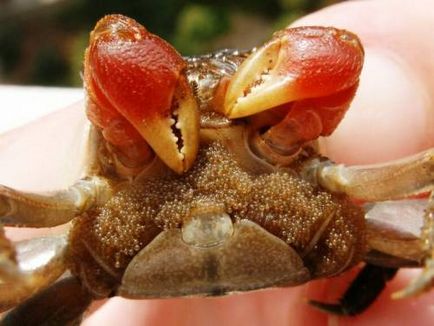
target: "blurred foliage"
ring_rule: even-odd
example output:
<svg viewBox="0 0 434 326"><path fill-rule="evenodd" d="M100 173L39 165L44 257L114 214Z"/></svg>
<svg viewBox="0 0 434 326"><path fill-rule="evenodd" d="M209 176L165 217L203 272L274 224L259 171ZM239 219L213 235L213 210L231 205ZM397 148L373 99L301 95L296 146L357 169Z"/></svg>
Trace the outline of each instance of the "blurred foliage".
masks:
<svg viewBox="0 0 434 326"><path fill-rule="evenodd" d="M61 1L52 1L52 5L36 7L31 10L16 11L9 16L0 15L0 83L52 85L81 85L80 73L84 50L88 40L89 33L98 19L107 14L118 13L132 17L145 25L147 29L169 41L184 55L204 53L218 46L224 46L231 34L236 35L236 29L243 25L236 21L244 17L249 24L256 21L263 23L265 21L268 28L258 28L266 33L284 27L302 15L318 9L338 0L239 0L235 2L227 0L195 0L132 0L128 1L114 0L65 0ZM243 37L230 41L245 48ZM257 35L257 43L261 40L270 35ZM2 11L3 1L0 5L0 12ZM11 3L17 0L7 0Z"/></svg>
<svg viewBox="0 0 434 326"><path fill-rule="evenodd" d="M208 46L208 41L228 31L230 26L228 12L222 8L196 4L192 4L184 7L177 17L177 22L175 32L173 38L173 44L179 51L185 55L188 55L205 52Z"/></svg>

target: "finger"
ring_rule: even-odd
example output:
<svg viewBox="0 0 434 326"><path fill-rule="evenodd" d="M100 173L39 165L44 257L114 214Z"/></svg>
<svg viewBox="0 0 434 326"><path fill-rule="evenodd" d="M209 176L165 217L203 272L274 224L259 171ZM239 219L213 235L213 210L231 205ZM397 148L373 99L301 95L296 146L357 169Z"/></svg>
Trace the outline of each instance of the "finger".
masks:
<svg viewBox="0 0 434 326"><path fill-rule="evenodd" d="M384 161L406 156L430 147L434 146L434 77L434 62L433 58L434 46L432 32L434 28L434 10L426 10L432 5L430 0L422 0L415 3L403 0L384 0L380 1L362 1L345 3L327 8L297 21L294 25L330 25L350 30L359 35L366 50L365 66L362 73L360 87L355 99L344 120L332 136L324 141L325 151L338 161L349 163L367 163Z"/></svg>
<svg viewBox="0 0 434 326"><path fill-rule="evenodd" d="M81 175L85 167L87 151L87 140L86 133L88 124L84 115L83 104L79 102L69 106L62 110L56 111L33 122L12 130L0 135L0 184L26 191L48 191L65 188L75 182Z"/></svg>
<svg viewBox="0 0 434 326"><path fill-rule="evenodd" d="M434 96L432 92L434 80L434 61L431 55L422 56L421 53L434 53L434 42L426 42L432 38L431 32L434 28L434 12L426 9L429 1L416 2L382 0L376 1L350 2L329 8L301 19L295 25L330 25L351 30L359 35L366 49L366 62L362 73L360 88L353 104L341 125L329 139L324 140L323 147L330 156L337 161L352 164L361 164L396 159L422 150L434 146ZM400 272L370 309L359 317L339 320L346 324L389 323L414 323L425 324L433 319L432 305L434 301L434 294L430 293L420 297L403 300L391 300L390 294L404 287L418 271L400 271ZM337 301L355 274L351 272L338 279L324 280L309 287L309 295L327 301ZM331 321L337 317L330 317Z"/></svg>
<svg viewBox="0 0 434 326"><path fill-rule="evenodd" d="M307 304L307 299L304 286L293 289L277 289L216 298L199 298L154 300L142 301L117 298L111 300L95 312L84 322L83 326L100 325L151 325L179 326L204 325L277 325L301 325L307 320L313 324L324 324L328 321L326 315L311 308Z"/></svg>

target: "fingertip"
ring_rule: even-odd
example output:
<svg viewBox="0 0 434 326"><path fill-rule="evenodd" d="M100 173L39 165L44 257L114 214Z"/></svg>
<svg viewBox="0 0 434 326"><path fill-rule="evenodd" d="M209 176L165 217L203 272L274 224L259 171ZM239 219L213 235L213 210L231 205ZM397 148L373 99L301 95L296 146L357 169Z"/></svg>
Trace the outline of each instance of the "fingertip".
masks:
<svg viewBox="0 0 434 326"><path fill-rule="evenodd" d="M326 153L338 162L350 164L366 164L387 161L410 155L428 148L434 145L434 136L433 132L434 116L430 101L429 93L425 86L421 83L419 78L404 61L389 51L377 49L367 49L366 61L361 77L360 87L350 109L337 129L329 138L322 140L322 146Z"/></svg>
<svg viewBox="0 0 434 326"><path fill-rule="evenodd" d="M356 33L360 38L365 49L365 63L362 73L358 92L346 116L339 127L330 138L320 140L323 151L335 161L350 164L364 164L381 162L407 156L434 146L434 94L432 90L434 86L434 61L428 53L434 53L434 42L427 42L432 36L434 25L434 11L426 10L429 6L429 1L423 0L413 3L403 0L367 0L365 1L350 1L331 6L302 18L294 23L293 26L312 25L323 25L346 29Z"/></svg>

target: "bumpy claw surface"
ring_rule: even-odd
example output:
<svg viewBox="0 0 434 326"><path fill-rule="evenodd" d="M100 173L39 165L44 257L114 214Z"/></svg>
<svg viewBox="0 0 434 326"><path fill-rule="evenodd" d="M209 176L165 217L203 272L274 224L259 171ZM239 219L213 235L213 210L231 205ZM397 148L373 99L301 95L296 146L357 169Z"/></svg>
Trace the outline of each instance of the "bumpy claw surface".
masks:
<svg viewBox="0 0 434 326"><path fill-rule="evenodd" d="M149 144L156 153L170 168L179 173L188 169L192 164L197 154L199 125L199 120L197 104L185 75L186 63L173 47L160 38L150 33L142 26L132 19L119 15L110 15L100 20L91 34L90 44L85 57L85 83L92 106L88 113L93 123L107 131L102 133L113 144L139 143L138 133ZM109 132L107 128L115 129Z"/></svg>
<svg viewBox="0 0 434 326"><path fill-rule="evenodd" d="M357 37L352 33L334 28L316 27L302 27L283 30L276 33L272 39L245 60L229 84L225 99L224 106L225 113L231 118L236 118L246 116L284 104L302 99L327 96L351 87L357 84L363 60L363 49Z"/></svg>
<svg viewBox="0 0 434 326"><path fill-rule="evenodd" d="M252 115L273 108L283 109L283 120L265 135L265 140L281 151L288 151L293 147L314 139L331 134L343 117L356 91L365 53L357 36L349 32L329 27L298 27L277 32L271 40L248 57L243 63L226 87L223 110L229 118L238 118Z"/></svg>

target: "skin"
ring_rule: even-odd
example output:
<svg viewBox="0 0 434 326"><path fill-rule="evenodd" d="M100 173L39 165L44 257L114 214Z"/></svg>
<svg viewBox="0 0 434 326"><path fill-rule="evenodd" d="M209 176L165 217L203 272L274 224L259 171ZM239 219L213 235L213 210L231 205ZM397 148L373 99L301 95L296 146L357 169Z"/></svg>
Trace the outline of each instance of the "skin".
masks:
<svg viewBox="0 0 434 326"><path fill-rule="evenodd" d="M434 27L434 12L426 9L431 7L431 0L421 0L411 3L405 0L378 0L372 1L348 2L328 8L297 21L294 25L329 25L350 30L359 35L366 49L366 62L362 75L360 89L345 119L331 137L322 141L321 145L325 153L336 161L351 164L365 164L399 158L434 146L434 93L428 91L434 89L434 62L430 54L434 53L434 43L430 34ZM434 317L434 291L420 297L394 301L390 299L390 294L406 285L411 278L416 276L418 271L402 270L370 309L359 317L343 318L327 315L313 309L306 303L307 299L335 301L345 289L356 271L352 270L337 278L315 281L303 286L289 289L274 289L220 298L202 298L137 301L115 298L108 301L95 303L83 324L87 326L96 325L201 325L307 325L324 325L329 323L347 325L364 325L371 323L385 325L408 324L429 325ZM41 179L33 180L35 175L21 175L22 184L30 188L43 184ZM75 178L74 171L68 174L68 183Z"/></svg>

